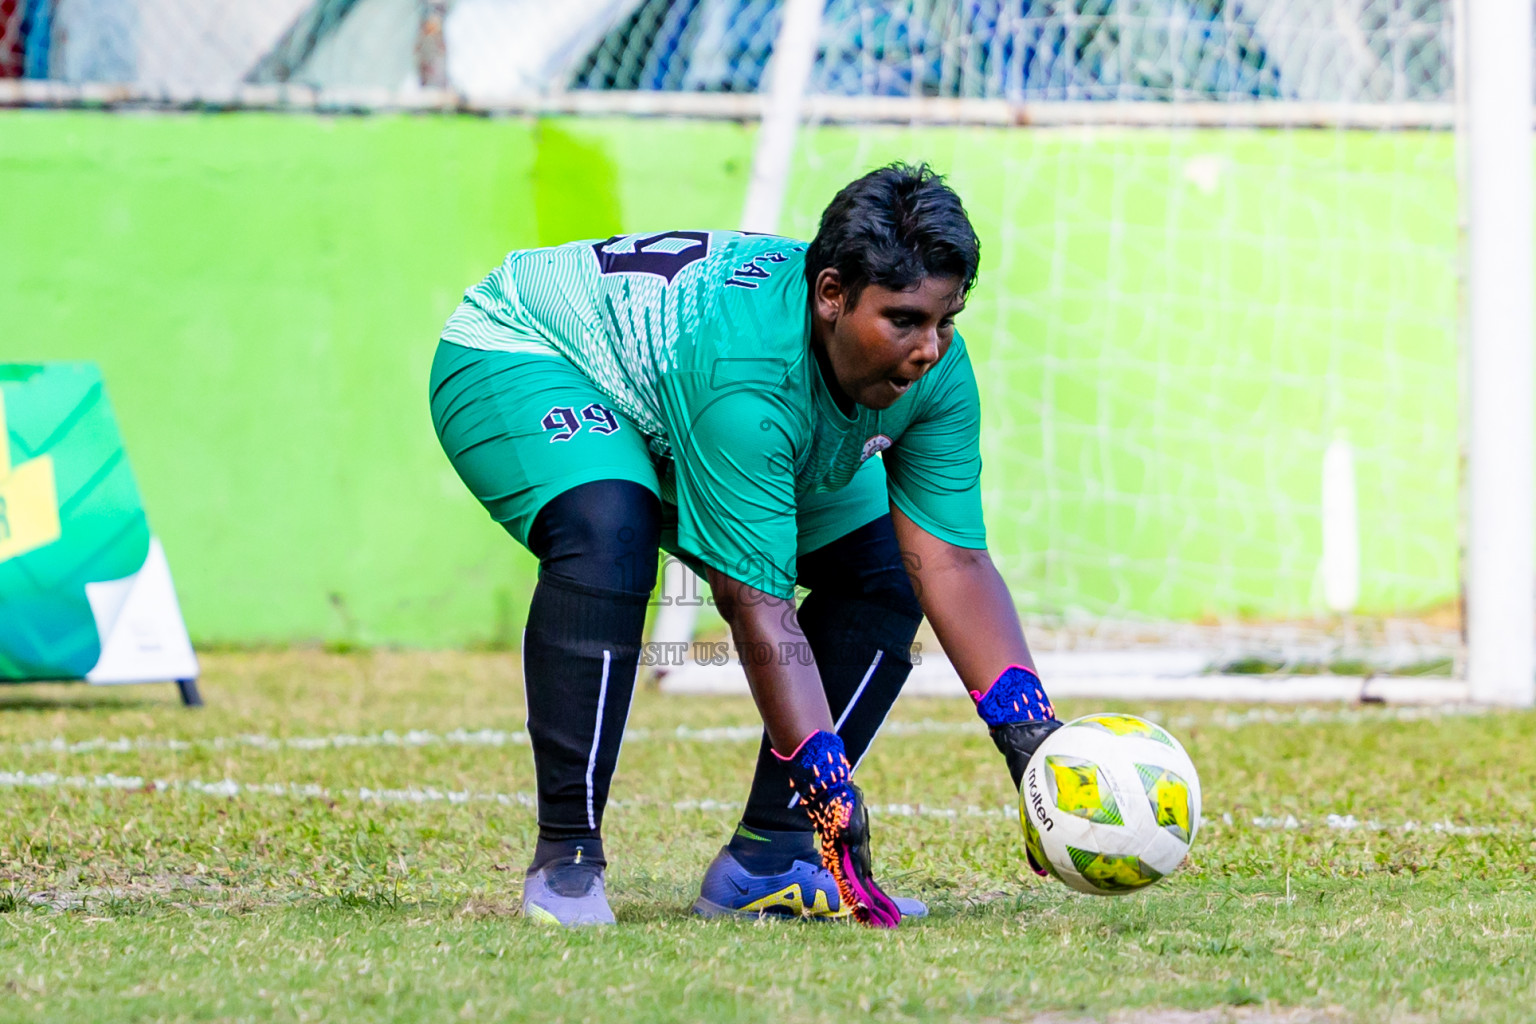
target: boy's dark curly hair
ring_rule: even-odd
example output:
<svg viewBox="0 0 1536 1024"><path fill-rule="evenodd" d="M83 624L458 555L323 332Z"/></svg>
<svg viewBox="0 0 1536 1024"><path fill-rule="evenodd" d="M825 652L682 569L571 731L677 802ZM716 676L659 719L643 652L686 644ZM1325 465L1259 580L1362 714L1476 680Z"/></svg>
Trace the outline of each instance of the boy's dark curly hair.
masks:
<svg viewBox="0 0 1536 1024"><path fill-rule="evenodd" d="M865 286L871 283L895 290L910 288L927 276L957 278L962 298L975 283L979 262L979 241L958 195L926 163L914 166L899 162L875 169L844 187L824 210L817 233L806 253L805 274L812 290L822 268L837 269L852 308Z"/></svg>

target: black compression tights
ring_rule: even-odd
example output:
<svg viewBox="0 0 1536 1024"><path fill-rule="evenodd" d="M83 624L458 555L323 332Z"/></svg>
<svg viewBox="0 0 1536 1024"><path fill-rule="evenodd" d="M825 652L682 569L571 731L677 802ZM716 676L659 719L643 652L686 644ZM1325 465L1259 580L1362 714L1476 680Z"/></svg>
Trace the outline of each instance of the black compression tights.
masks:
<svg viewBox="0 0 1536 1024"><path fill-rule="evenodd" d="M648 488L630 481L606 480L576 486L548 502L535 518L527 544L541 564L523 640L523 663L530 738L535 760L540 838L546 841L597 838L633 692L648 600L655 583L661 513L659 501Z"/></svg>
<svg viewBox="0 0 1536 1024"><path fill-rule="evenodd" d="M856 769L898 696L912 668L911 648L922 614L903 564L889 514L798 558L798 582L811 591L798 608L798 620L819 670L833 718L851 761ZM759 831L810 831L810 821L794 797L783 762L773 756L766 733L762 736L751 792L742 817L743 825Z"/></svg>
<svg viewBox="0 0 1536 1024"><path fill-rule="evenodd" d="M579 485L548 502L535 519L527 544L541 563L524 637L523 654L529 728L537 776L540 837L547 841L597 839L633 691L648 598L655 583L662 507L651 490L629 481L609 480ZM799 559L799 582L811 591L799 609L798 620L821 673L829 705L851 760L856 764L868 748L911 670L910 648L921 614L900 557L889 516L884 516ZM743 823L763 830L806 831L810 822L793 800L787 777L764 736Z"/></svg>

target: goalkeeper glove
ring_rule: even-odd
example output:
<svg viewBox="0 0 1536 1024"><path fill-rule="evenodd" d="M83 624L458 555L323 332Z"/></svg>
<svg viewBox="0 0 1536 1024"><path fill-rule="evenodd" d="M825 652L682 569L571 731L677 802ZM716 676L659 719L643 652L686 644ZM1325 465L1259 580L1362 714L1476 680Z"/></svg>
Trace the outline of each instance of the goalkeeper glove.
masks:
<svg viewBox="0 0 1536 1024"><path fill-rule="evenodd" d="M792 788L800 795L819 838L822 863L836 881L842 903L860 923L874 927L897 927L902 915L894 901L879 888L872 875L868 817L862 793L850 780L851 771L840 736L820 730L812 733L789 758L773 752L788 768Z"/></svg>
<svg viewBox="0 0 1536 1024"><path fill-rule="evenodd" d="M1016 789L1020 788L1029 761L1046 737L1061 726L1036 672L1014 664L1004 671L984 694L972 690L978 713L988 726L992 739L1004 758ZM1044 876L1048 872L1029 854L1029 865L1038 874Z"/></svg>

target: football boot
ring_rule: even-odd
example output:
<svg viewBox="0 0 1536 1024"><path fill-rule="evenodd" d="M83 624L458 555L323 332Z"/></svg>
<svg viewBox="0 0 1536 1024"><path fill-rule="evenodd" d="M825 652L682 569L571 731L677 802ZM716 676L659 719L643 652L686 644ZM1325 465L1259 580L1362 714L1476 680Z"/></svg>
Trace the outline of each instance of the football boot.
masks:
<svg viewBox="0 0 1536 1024"><path fill-rule="evenodd" d="M731 916L746 917L799 917L828 920L850 917L849 911L845 910L833 875L817 860L795 860L787 871L771 874L754 874L741 865L729 848L722 847L705 872L699 896L692 908L694 914L708 918ZM892 897L903 917L920 918L928 916L928 907L917 899Z"/></svg>
<svg viewBox="0 0 1536 1024"><path fill-rule="evenodd" d="M579 851L574 861L552 862L529 872L526 877L522 901L524 916L531 921L555 926L570 927L613 924L615 919L605 895L604 865L592 861L582 862Z"/></svg>

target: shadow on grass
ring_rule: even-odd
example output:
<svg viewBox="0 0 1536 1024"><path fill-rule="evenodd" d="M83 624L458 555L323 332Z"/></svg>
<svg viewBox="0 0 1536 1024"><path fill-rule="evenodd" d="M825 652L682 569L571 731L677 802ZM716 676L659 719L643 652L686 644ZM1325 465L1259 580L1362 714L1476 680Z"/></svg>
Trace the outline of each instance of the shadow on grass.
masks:
<svg viewBox="0 0 1536 1024"><path fill-rule="evenodd" d="M102 693L82 694L60 693L58 699L50 699L38 694L7 695L0 689L0 714L7 712L40 712L49 713L64 710L134 710L155 709L182 706L175 689L169 688L162 697L151 698L149 694L127 698Z"/></svg>

